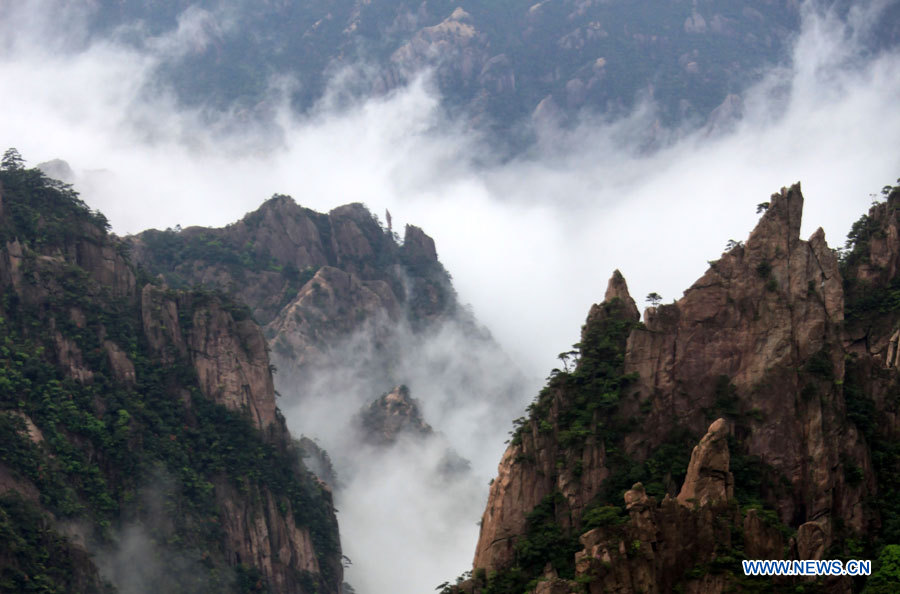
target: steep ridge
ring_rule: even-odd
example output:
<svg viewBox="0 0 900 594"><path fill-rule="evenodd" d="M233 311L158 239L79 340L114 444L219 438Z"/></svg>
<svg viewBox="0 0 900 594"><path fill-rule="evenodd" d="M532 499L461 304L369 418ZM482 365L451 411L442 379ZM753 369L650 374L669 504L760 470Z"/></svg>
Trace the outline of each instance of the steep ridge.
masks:
<svg viewBox="0 0 900 594"><path fill-rule="evenodd" d="M21 159L5 158L0 177L0 387L0 430L4 446L0 452L0 522L5 537L0 547L3 587L23 592L37 582L51 591L114 591L114 587L152 587L171 592L272 591L338 593L342 579L341 552L330 492L304 469L276 405L265 340L249 311L221 295L201 290L174 290L136 274L125 244L109 233L105 217L88 209L67 186L46 178L39 170L22 168ZM142 560L122 565L121 558L138 547Z"/></svg>
<svg viewBox="0 0 900 594"><path fill-rule="evenodd" d="M391 228L384 229L376 218L360 203L347 204L323 214L299 206L288 196L276 195L241 220L224 228L190 227L182 230L146 231L131 238L135 260L153 274L162 274L172 287L200 285L221 289L250 306L256 319L263 324L270 324L297 296L298 291L308 284L317 272L330 268L348 273L353 284L381 281L388 286L366 286L387 301L410 301L411 314L418 319L427 320L453 309L456 301L446 273L438 261L433 240L415 226L407 225L402 245Z"/></svg>
<svg viewBox="0 0 900 594"><path fill-rule="evenodd" d="M887 203L877 205L855 227L843 257L827 246L820 228L805 242L799 236L803 199L799 184L775 194L746 243L736 243L675 303L646 309L643 324L621 274L614 272L603 302L592 307L573 355L578 360L573 370L556 370L515 431L491 487L475 555L473 577L455 588L468 592L521 592L529 584L539 592L629 592L721 592L729 589L792 588L799 582L743 577L740 558L874 558L885 543L896 542L896 503L890 501L898 468L895 395L898 312L896 264L900 259L897 210L900 189L891 189ZM851 591L850 578L827 577L816 583L830 591Z"/></svg>
<svg viewBox="0 0 900 594"><path fill-rule="evenodd" d="M900 387L898 371L897 346L900 333L900 278L897 271L900 260L900 216L900 179L897 186L885 186L886 200L875 205L855 223L848 237L842 268L845 291L845 318L844 347L847 352L844 379L844 393L847 404L847 415L863 433L870 449L877 480L877 492L870 505L879 512L869 528L879 532L884 543L900 543L900 509L895 498L900 485L900 412L896 396Z"/></svg>
<svg viewBox="0 0 900 594"><path fill-rule="evenodd" d="M355 335L366 335L366 341L374 350L391 341L393 329L402 322L417 334L448 318L461 322L473 336L484 334L458 305L449 276L438 260L433 240L417 227L407 224L402 244L392 228L385 228L361 203L348 204L323 215L297 205L289 196L277 195L239 221L221 229L191 227L183 230L147 231L129 239L137 262L152 275L161 275L172 287L203 286L225 292L250 307L255 319L263 324L277 363L302 378L304 369L329 366L333 347ZM385 367L383 360L370 362L372 368Z"/></svg>

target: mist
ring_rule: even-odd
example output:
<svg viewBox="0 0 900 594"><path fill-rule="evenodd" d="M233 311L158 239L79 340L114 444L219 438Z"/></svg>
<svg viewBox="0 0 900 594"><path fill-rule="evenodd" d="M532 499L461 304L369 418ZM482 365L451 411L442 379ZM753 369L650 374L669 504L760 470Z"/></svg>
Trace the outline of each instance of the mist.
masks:
<svg viewBox="0 0 900 594"><path fill-rule="evenodd" d="M391 378L348 378L346 368L308 380L305 396L295 392L289 369L276 378L291 432L317 437L331 453L346 484L336 496L345 550L353 561L347 577L360 594L422 592L468 569L476 542L478 521L510 422L535 395L541 381L578 336L590 304L601 300L611 271L621 269L638 304L652 290L674 300L723 252L728 239L744 240L757 220L756 206L784 186L801 180L806 200L803 236L823 226L830 246L837 247L880 189L900 176L900 109L900 53L871 53L862 43L885 3L872 3L842 20L808 2L790 61L765 72L762 80L742 93L743 117L726 127L695 130L661 130L652 103L641 103L629 117L613 120L586 113L574 127L541 129L537 145L524 155L501 162L483 139L446 117L427 72L408 86L381 97L346 102L341 76L317 108L303 117L288 110L284 90L297 81L272 80L264 122L242 113L184 109L154 80L159 64L203 41L210 23L231 27L226 13L188 10L175 30L146 40L140 47L87 36L77 9L46 1L11 8L0 24L0 112L0 146L16 146L31 165L61 157L71 165L74 185L89 205L104 212L119 235L178 225L222 226L237 219L276 192L292 195L301 205L325 211L350 201L364 202L375 214L390 209L396 227L412 222L431 235L463 303L468 303L527 379L518 395L489 410L439 406L448 393L475 407L477 390L460 395L451 374L428 377L425 362L460 347L452 328L407 356ZM441 438L426 445L397 443L388 454L356 447L343 420L324 430L322 420L333 414L325 393L348 412L392 388L383 381L406 381ZM434 465L449 446L472 462L469 473L442 483ZM492 375L502 364L479 369L479 390L493 381L514 385L514 377Z"/></svg>
<svg viewBox="0 0 900 594"><path fill-rule="evenodd" d="M413 332L406 323L379 319L331 347L323 359L300 367L274 350L271 355L279 370L275 378L280 397L279 403L293 435L308 435L329 453L338 479L333 483L344 554L353 562L345 568L345 578L360 594L382 592L424 592L468 569L478 534L478 521L486 499L488 482L494 476L511 420L519 415L537 388L489 337L472 328L469 320L456 316L425 332ZM393 444L374 443L358 416L359 410L401 383L407 386L434 433L401 432Z"/></svg>

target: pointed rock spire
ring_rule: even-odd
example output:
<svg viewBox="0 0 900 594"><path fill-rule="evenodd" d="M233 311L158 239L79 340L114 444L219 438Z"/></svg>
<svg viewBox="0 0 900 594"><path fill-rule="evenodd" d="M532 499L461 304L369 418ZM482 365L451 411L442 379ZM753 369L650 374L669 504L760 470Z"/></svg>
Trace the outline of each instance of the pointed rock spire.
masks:
<svg viewBox="0 0 900 594"><path fill-rule="evenodd" d="M785 254L793 250L800 240L800 230L804 200L799 182L788 188L782 188L780 192L772 195L768 207L747 241L747 249L751 251L769 247Z"/></svg>
<svg viewBox="0 0 900 594"><path fill-rule="evenodd" d="M634 320L640 319L640 315L635 302L630 295L625 278L618 269L615 269L609 281L603 302L610 302L618 298L624 306L625 312L628 317Z"/></svg>
<svg viewBox="0 0 900 594"><path fill-rule="evenodd" d="M712 502L724 502L733 496L734 480L729 470L730 456L727 439L729 431L725 419L719 418L709 428L707 433L693 450L684 483L677 498L679 503L688 506L695 504L702 506Z"/></svg>

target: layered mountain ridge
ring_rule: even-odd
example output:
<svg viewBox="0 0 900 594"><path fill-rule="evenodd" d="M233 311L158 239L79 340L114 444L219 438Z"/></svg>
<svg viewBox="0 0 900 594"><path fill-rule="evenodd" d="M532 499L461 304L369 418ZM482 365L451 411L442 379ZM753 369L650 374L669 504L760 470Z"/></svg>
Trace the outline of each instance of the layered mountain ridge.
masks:
<svg viewBox="0 0 900 594"><path fill-rule="evenodd" d="M430 70L447 112L468 119L474 129L499 131L523 149L521 125L529 120L541 126L577 121L580 114L623 114L644 98L657 102L662 121L719 125L741 116L741 94L764 68L789 61L789 47L800 26L803 5L778 0L750 6L737 2L672 2L663 7L647 2L572 0L484 4L470 1L345 0L329 2L231 2L225 10L217 2L184 0L162 3L106 0L87 16L94 34L125 29L131 34L126 39L138 46L178 26L192 24L198 32L190 51L170 57L161 64L156 78L173 88L184 103L221 109L236 108L263 117L273 112L270 78L292 76L299 82L290 92L291 105L302 112L321 102L340 105L359 97L384 95ZM876 49L897 44L896 7L889 6L871 34L871 45ZM833 3L839 14L847 12L849 3Z"/></svg>
<svg viewBox="0 0 900 594"><path fill-rule="evenodd" d="M105 217L88 209L70 189L6 154L0 177L0 285L2 289L0 375L3 389L0 419L4 446L0 454L0 522L3 528L2 588L26 592L36 583L46 591L101 591L153 587L173 592L279 591L339 593L342 579L341 551L330 491L301 465L299 454L278 412L265 340L246 308L219 294L195 289L175 290L154 283L134 268L124 243L109 233ZM140 551L141 561L123 559L126 550Z"/></svg>
<svg viewBox="0 0 900 594"><path fill-rule="evenodd" d="M889 189L887 201L872 208L855 226L843 257L827 246L820 228L806 242L799 238L803 199L799 184L772 196L758 225L745 242L734 243L676 303L646 309L643 323L620 272L613 273L603 302L592 307L576 349L577 363L572 371L556 371L517 426L490 490L474 561L474 577L455 588L467 592L518 592L527 587L541 593L598 592L718 591L792 588L799 582L745 577L738 561L743 558L810 559L872 557L896 538L896 505L886 500L894 490L898 458L890 442L897 437L893 422L875 423L874 418L894 419L896 332L897 209L900 188ZM803 583L837 593L856 589L849 577L833 577Z"/></svg>

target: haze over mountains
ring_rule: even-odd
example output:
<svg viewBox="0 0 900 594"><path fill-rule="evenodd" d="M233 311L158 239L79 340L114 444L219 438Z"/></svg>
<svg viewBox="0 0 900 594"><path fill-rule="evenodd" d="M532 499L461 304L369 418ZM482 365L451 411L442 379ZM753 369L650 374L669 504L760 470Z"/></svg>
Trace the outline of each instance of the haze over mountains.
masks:
<svg viewBox="0 0 900 594"><path fill-rule="evenodd" d="M704 121L720 105L720 120L739 115L740 103L725 99L756 81L764 68L783 61L800 21L799 4L772 1L753 8L737 3L672 2L662 6L648 2L594 2L590 1L506 2L488 6L475 2L344 1L338 2L181 2L169 3L102 1L87 18L92 30L117 33L125 43L142 48L152 37L178 27L194 32L193 45L159 63L157 78L172 86L181 102L216 110L240 109L252 118L264 116L272 107L266 90L279 85L293 108L302 112L312 108L338 79L336 101L383 94L409 83L421 70L432 67L443 109L483 132L500 130L521 143L527 136L522 121L575 118L580 110L623 115L643 96L658 100L662 117L669 123L685 120ZM895 42L896 31L886 25L877 32L877 42Z"/></svg>
<svg viewBox="0 0 900 594"><path fill-rule="evenodd" d="M652 102L623 118L589 120L573 130L548 134L532 155L492 167L474 166L472 161L489 162L494 151L441 114L435 88L424 79L386 96L331 110L326 101L308 117L295 117L274 94L277 118L271 128L253 125L237 113L226 112L210 123L194 110L178 107L164 87L152 82L158 62L191 46L192 29L167 30L141 51L106 37L89 37L75 8L29 3L30 13L20 6L4 20L3 79L17 89L2 96L4 110L20 116L3 122L3 134L34 163L66 155L85 198L108 215L121 233L191 224L223 226L258 206L261 195L292 194L305 206L324 211L353 200L364 201L377 212L389 207L400 226L407 221L427 229L436 239L462 296L506 343L547 345L539 357L522 351L538 377L560 349L573 342L580 311L605 289L596 268L626 270L637 295L655 291L670 299L701 270L683 267L715 257L722 249L721 238L691 233L669 223L679 217L703 227L714 221L732 237L751 224L757 198L788 182L804 179L808 194L821 196L807 207L832 236L839 236L882 181L893 179L892 132L900 126L890 98L896 95L896 54L868 50L872 25L885 22L875 4L843 21L814 5L804 5L804 23L786 65L764 72L761 83L746 91L744 122L729 134L713 138L690 134L649 155L642 153L642 139L655 122ZM529 304L516 297L537 269L547 276L532 291ZM545 313L526 334L516 322L536 309ZM660 250L633 230L636 222L668 250ZM484 292L486 278L503 278L498 286ZM515 238L538 234L540 241L518 242ZM627 258L612 258L615 245ZM593 260L574 256L592 252ZM503 249L481 249L498 243Z"/></svg>
<svg viewBox="0 0 900 594"><path fill-rule="evenodd" d="M804 238L821 224L832 247L900 167L895 144L900 131L900 60L896 51L898 3L765 3L751 8L735 3L673 3L661 12L642 2L444 3L372 2L71 3L44 1L11 7L0 20L0 101L2 146L17 146L32 164L64 159L43 169L72 183L89 205L106 213L117 234L172 228L172 245L192 247L223 240L240 258L249 239L258 247L264 237L209 230L239 221L273 194L290 195L302 207L325 213L348 203L362 202L379 217L389 208L399 232L408 222L433 237L442 267L452 274L459 320L426 336L396 316L375 342L350 340L356 319L341 311L326 356L345 365L307 377L280 360L276 342L269 343L289 427L315 437L337 402L348 414L319 436L337 466L344 465L348 506L338 505L345 553L356 547L348 574L359 592L422 592L466 569L474 551L482 505L512 418L533 398L559 353L578 340L585 312L604 295L610 270L621 268L636 299L655 290L671 301L719 257L728 238L741 238L757 219L756 206L774 189L802 179L806 200ZM303 264L291 280L270 269L265 250L249 251L255 276L230 280L194 259L166 262L170 287L199 282L240 293L260 323L283 328L291 349L308 340L313 321L331 320L344 300L317 303ZM402 449L411 436L403 433L388 454L341 437L360 407L406 383L437 436L427 447ZM351 266L361 298L354 306L365 312L405 312L406 277L375 266L375 276ZM326 287L340 282L319 267L350 271L325 251L308 263ZM498 394L521 384L500 408L489 407L460 375ZM454 491L440 478L450 449L471 465L456 475ZM365 551L405 550L400 558L416 575L403 575ZM381 519L398 527L385 547L383 529L362 512L375 501ZM417 473L437 479L407 499L401 487ZM383 347L402 354L376 381L370 371L383 366ZM301 396L282 387L297 384L320 396L294 408ZM394 258L405 245L378 238ZM470 348L473 331L491 351Z"/></svg>

